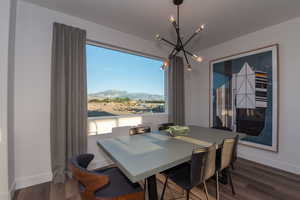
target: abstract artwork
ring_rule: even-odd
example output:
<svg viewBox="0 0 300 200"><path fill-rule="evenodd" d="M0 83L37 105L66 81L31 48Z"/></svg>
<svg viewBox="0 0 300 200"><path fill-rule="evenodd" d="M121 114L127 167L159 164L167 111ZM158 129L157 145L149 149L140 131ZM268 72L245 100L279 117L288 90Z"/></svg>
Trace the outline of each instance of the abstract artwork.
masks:
<svg viewBox="0 0 300 200"><path fill-rule="evenodd" d="M225 130L247 134L245 138L241 139L240 143L258 148L278 152L278 134L277 117L278 104L277 100L278 76L278 44L265 47L214 60L210 62L210 127Z"/></svg>

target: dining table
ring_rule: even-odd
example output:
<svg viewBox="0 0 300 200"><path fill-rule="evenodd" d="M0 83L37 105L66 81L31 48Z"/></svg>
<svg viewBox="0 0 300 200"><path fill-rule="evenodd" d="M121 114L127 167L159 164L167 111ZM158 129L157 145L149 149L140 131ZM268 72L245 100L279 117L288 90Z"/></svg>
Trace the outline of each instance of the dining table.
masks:
<svg viewBox="0 0 300 200"><path fill-rule="evenodd" d="M197 126L189 126L189 130L186 136L177 136L173 137L164 131L155 131L148 133L140 134L132 136L128 135L115 138L111 138L101 139L97 141L98 146L106 153L127 178L132 182L138 182L143 180L147 181L148 199L153 200L158 200L156 181L155 175L166 170L188 161L190 160L193 151L197 148L203 148L208 147L213 144L215 144L217 148L220 148L225 138L235 138L238 134L241 138L245 137L245 134L222 130Z"/></svg>

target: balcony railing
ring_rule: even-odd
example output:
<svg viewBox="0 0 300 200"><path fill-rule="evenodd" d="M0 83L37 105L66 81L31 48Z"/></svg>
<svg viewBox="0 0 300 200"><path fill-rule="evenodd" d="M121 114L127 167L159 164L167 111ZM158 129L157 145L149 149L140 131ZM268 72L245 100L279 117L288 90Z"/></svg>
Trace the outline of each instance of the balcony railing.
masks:
<svg viewBox="0 0 300 200"><path fill-rule="evenodd" d="M127 126L135 126L139 125L143 123L143 117L141 116L115 116L111 117L93 117L88 119L88 135L95 135L106 134L111 133L113 128Z"/></svg>

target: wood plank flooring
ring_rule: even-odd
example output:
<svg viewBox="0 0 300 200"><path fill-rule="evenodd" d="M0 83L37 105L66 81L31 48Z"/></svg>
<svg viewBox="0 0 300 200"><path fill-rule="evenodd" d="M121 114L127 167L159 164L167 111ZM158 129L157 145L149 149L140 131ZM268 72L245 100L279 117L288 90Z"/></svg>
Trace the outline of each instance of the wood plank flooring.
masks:
<svg viewBox="0 0 300 200"><path fill-rule="evenodd" d="M300 176L289 173L268 167L252 162L241 159L236 162L236 167L233 173L233 180L237 195L233 196L229 185L220 185L220 200L300 200ZM80 196L78 192L77 184L74 180L70 180L64 184L54 184L50 182L37 185L19 190L16 192L14 200L81 200ZM165 199L169 200L173 199L184 200L184 192L179 187L172 183L170 183L166 192ZM190 198L194 200L205 199L201 185L197 188L193 189ZM215 190L215 182L212 180L208 182L208 190L211 195L210 200L214 200ZM160 195L162 188L162 184L163 178L158 175L158 192Z"/></svg>

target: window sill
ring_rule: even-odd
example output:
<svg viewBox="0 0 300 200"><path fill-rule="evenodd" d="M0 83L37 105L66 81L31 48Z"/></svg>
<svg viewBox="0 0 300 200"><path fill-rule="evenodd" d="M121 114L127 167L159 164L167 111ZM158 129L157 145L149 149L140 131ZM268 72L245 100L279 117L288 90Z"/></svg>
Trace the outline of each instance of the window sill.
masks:
<svg viewBox="0 0 300 200"><path fill-rule="evenodd" d="M156 122L153 125L162 120L164 121L168 117L168 113L150 113L148 114L139 114L129 115L113 116L93 117L89 117L88 120L88 128L89 126L88 135L91 136L97 136L101 135L104 137L109 137L113 131L114 128L130 127L137 126L141 124L152 124L152 121ZM158 120L156 119L154 118L158 118Z"/></svg>
<svg viewBox="0 0 300 200"><path fill-rule="evenodd" d="M114 116L106 116L92 117L88 117L88 120L106 119L110 119L123 118L138 117L147 117L151 116L149 117L154 116L168 116L168 113L164 112L166 113L155 113L139 114L124 115Z"/></svg>

